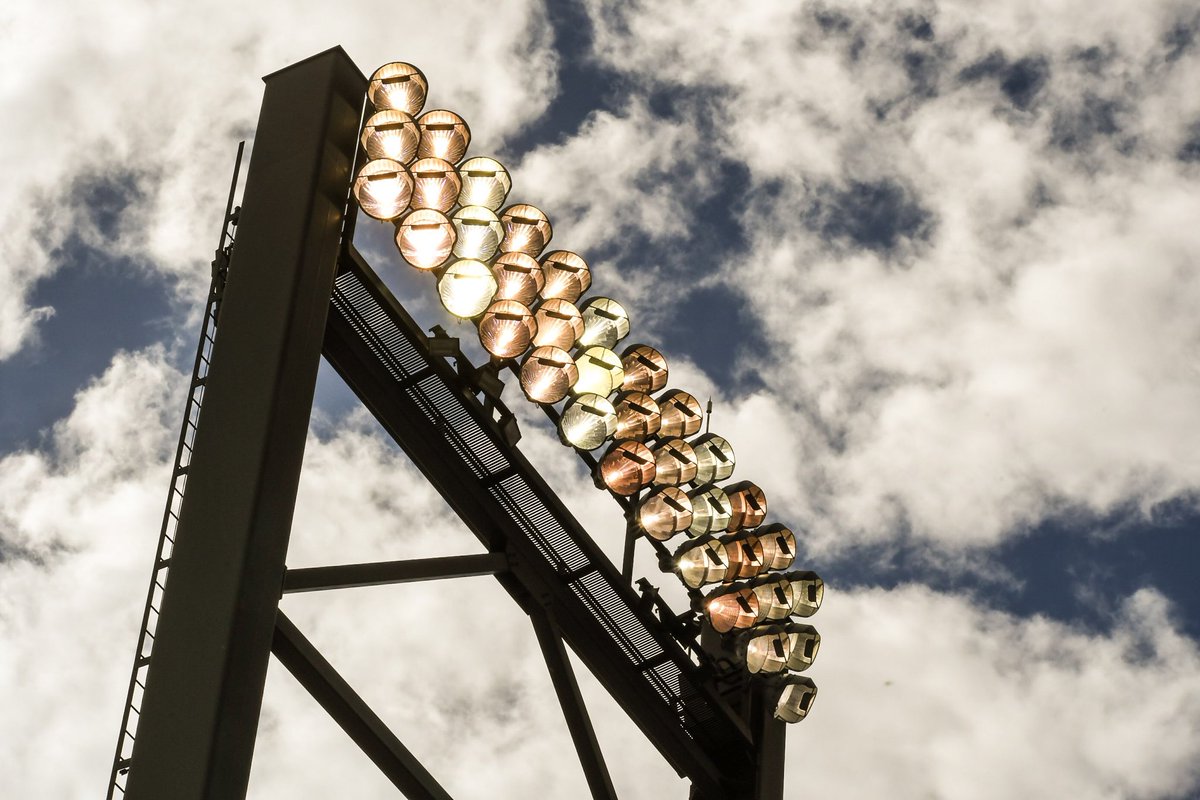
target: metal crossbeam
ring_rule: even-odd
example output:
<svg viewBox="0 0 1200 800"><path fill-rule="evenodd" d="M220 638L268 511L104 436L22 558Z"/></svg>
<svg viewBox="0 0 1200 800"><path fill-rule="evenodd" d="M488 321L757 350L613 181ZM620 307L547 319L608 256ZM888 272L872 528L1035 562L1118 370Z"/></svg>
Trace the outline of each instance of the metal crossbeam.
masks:
<svg viewBox="0 0 1200 800"><path fill-rule="evenodd" d="M594 800L616 800L616 794L585 705L559 632L548 612L541 608L533 610L530 616L574 744Z"/></svg>
<svg viewBox="0 0 1200 800"><path fill-rule="evenodd" d="M502 552L466 555L293 569L286 571L282 592L289 593L371 586L441 579L493 575L508 571L508 559Z"/></svg>
<svg viewBox="0 0 1200 800"><path fill-rule="evenodd" d="M409 800L451 800L450 796L381 720L280 610L277 617L271 650L274 655L376 765Z"/></svg>

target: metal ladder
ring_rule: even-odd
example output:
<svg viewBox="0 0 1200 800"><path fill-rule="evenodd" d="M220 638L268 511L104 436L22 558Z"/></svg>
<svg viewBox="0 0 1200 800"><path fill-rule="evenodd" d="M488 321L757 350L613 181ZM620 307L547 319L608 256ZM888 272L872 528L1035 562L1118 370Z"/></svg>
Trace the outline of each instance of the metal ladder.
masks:
<svg viewBox="0 0 1200 800"><path fill-rule="evenodd" d="M110 777L107 800L123 797L131 764L142 700L154 645L155 633L167 581L181 505L186 486L189 465L214 344L221 301L240 210L233 206L245 141L239 143L222 230L212 266L212 276L186 403L184 419L177 446L166 505L140 630L135 658Z"/></svg>

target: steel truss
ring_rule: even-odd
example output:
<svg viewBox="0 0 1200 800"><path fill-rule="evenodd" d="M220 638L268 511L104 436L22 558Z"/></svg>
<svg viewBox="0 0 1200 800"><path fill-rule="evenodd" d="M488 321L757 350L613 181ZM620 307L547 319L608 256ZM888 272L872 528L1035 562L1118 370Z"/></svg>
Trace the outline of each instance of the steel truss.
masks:
<svg viewBox="0 0 1200 800"><path fill-rule="evenodd" d="M644 581L642 594L614 566L517 448L514 416L494 396L480 391L480 373L459 352L424 334L351 243L356 209L348 199L366 79L339 47L269 76L220 309L220 331L205 362L204 404L192 421L186 494L173 483L168 513L177 519L169 584L162 584L156 557L152 659L140 646L130 693L109 798L211 800L245 797L268 659L272 652L408 798L448 798L446 792L277 608L282 593L492 574L530 617L592 795L613 799L614 789L565 651L569 647L702 800L779 800L782 796L783 726L766 714L763 699L739 671L725 669ZM284 565L317 369L322 354L482 543L485 554L289 570Z"/></svg>

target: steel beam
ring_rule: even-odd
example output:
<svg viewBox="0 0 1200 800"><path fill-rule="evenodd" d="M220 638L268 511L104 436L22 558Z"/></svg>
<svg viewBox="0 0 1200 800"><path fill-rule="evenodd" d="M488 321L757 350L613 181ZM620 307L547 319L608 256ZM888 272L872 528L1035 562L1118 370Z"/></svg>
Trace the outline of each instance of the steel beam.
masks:
<svg viewBox="0 0 1200 800"><path fill-rule="evenodd" d="M366 79L339 47L265 77L264 97L201 410L163 603L131 763L126 797L130 800L236 800L246 793L301 465L350 182Z"/></svg>
<svg viewBox="0 0 1200 800"><path fill-rule="evenodd" d="M559 632L548 612L539 608L532 611L531 619L572 739L594 800L616 800L615 791L574 674Z"/></svg>
<svg viewBox="0 0 1200 800"><path fill-rule="evenodd" d="M274 655L376 765L409 800L450 800L450 796L381 720L280 610L277 617L272 647Z"/></svg>
<svg viewBox="0 0 1200 800"><path fill-rule="evenodd" d="M371 586L408 582L498 574L508 570L508 559L502 552L467 555L294 569L288 569L284 577L283 592L288 593Z"/></svg>

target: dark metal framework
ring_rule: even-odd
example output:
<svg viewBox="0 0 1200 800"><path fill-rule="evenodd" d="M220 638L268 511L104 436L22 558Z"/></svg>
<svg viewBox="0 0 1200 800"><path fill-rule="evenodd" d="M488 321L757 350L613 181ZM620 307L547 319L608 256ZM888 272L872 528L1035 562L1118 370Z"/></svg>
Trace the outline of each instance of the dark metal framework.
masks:
<svg viewBox="0 0 1200 800"><path fill-rule="evenodd" d="M458 350L424 334L351 243L356 209L348 197L366 80L339 47L269 76L241 212L226 213L239 226L236 248L222 241L170 497L155 570L108 797L223 800L245 796L267 664L272 652L408 798L448 798L447 793L277 608L281 593L492 574L531 618L593 798L614 798L615 792L565 651L568 645L679 774L692 781L694 799L777 800L782 797L783 724L773 720L758 688L697 643L689 615L676 616L643 580L641 594L630 585L630 556L619 572L517 448L515 420ZM284 564L318 362L323 355L486 548L485 554L286 571Z"/></svg>

